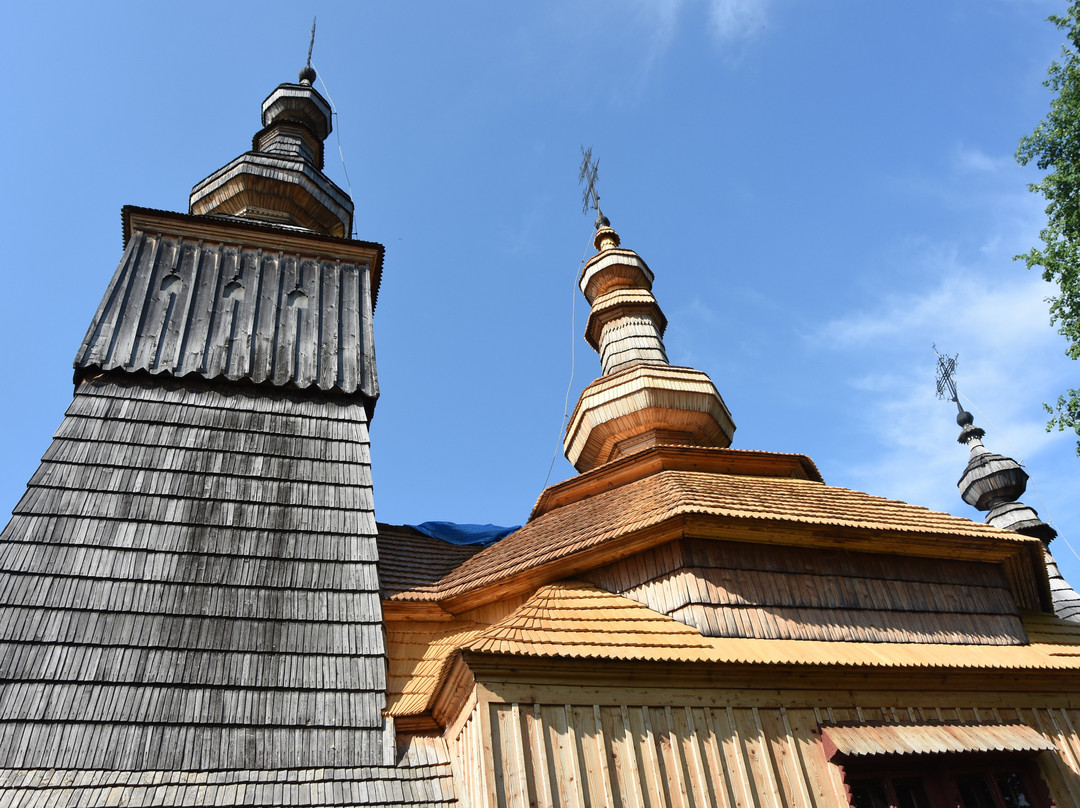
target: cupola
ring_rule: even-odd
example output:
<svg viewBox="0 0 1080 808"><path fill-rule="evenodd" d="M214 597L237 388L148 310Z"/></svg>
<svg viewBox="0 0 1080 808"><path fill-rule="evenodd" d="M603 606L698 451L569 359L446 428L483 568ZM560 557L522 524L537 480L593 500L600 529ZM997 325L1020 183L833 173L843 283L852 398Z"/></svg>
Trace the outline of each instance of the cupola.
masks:
<svg viewBox="0 0 1080 808"><path fill-rule="evenodd" d="M333 128L330 104L313 88L316 72L308 65L300 71L299 82L280 84L262 103L262 128L253 137L252 150L241 155L197 184L192 190L189 205L192 214L227 215L296 227L328 235L347 237L352 233L353 204L349 196L323 173L323 143Z"/></svg>
<svg viewBox="0 0 1080 808"><path fill-rule="evenodd" d="M591 307L585 338L601 357L602 375L583 390L572 415L564 441L565 455L580 473L656 445L672 445L729 447L735 428L730 413L708 375L696 369L670 366L663 341L667 321L652 293L653 273L638 253L621 247L621 239L606 217L598 215L593 243L598 252L584 265L578 285Z"/></svg>

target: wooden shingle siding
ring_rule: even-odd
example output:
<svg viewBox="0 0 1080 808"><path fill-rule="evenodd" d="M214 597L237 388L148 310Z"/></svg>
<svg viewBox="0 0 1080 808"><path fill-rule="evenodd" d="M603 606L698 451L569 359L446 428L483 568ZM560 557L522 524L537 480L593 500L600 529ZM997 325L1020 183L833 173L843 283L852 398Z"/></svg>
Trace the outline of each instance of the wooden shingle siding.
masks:
<svg viewBox="0 0 1080 808"><path fill-rule="evenodd" d="M263 250L243 245L188 239L168 233L134 230L122 260L79 350L75 364L78 371L122 370L229 380L362 394L372 401L378 396L373 344L371 271L367 265L316 256Z"/></svg>
<svg viewBox="0 0 1080 808"><path fill-rule="evenodd" d="M224 391L207 383L158 380L153 387L121 374L83 383L14 516L0 536L0 765L7 768L110 769L133 771L386 765L384 721L386 678L365 405L358 395L349 401L295 393Z"/></svg>
<svg viewBox="0 0 1080 808"><path fill-rule="evenodd" d="M599 586L639 602L699 630L704 636L810 640L1014 645L1027 643L1020 615L1001 566L969 561L931 560L822 549L810 550L791 548L781 554L761 545L690 540L681 540L590 572L585 578Z"/></svg>
<svg viewBox="0 0 1080 808"><path fill-rule="evenodd" d="M526 808L530 805L584 808L596 806L643 808L844 808L848 805L839 768L826 759L818 725L836 722L857 724L940 723L1023 723L1043 734L1057 749L1038 757L1041 772L1059 806L1080 804L1080 710L1053 708L1007 708L973 704L903 708L883 707L725 706L719 693L715 706L605 704L480 703L451 746L459 754L480 755L471 731L488 712L492 734L491 782L464 782L476 804L500 808ZM480 776L485 764L470 757L464 778Z"/></svg>
<svg viewBox="0 0 1080 808"><path fill-rule="evenodd" d="M668 360L661 336L661 329L653 318L644 314L629 314L604 325L600 339L602 372L607 375L632 362L644 362L660 364L667 364Z"/></svg>
<svg viewBox="0 0 1080 808"><path fill-rule="evenodd" d="M330 768L268 771L250 770L218 771L154 771L136 772L89 770L85 771L28 769L0 771L0 804L7 808L43 808L55 806L78 806L82 808L148 808L163 805L222 805L273 808L280 806L376 806L388 808L433 808L457 805L450 766L444 761L437 764L355 768Z"/></svg>

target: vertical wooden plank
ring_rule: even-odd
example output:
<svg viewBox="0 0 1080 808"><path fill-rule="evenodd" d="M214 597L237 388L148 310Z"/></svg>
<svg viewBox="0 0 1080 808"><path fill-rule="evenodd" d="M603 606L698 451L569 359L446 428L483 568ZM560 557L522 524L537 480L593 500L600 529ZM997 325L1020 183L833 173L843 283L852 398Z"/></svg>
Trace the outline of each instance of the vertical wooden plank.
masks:
<svg viewBox="0 0 1080 808"><path fill-rule="evenodd" d="M757 709L756 714L764 734L774 765L783 798L783 804L792 808L809 808L809 798L790 729L784 720L780 709Z"/></svg>
<svg viewBox="0 0 1080 808"><path fill-rule="evenodd" d="M592 806L606 806L599 750L597 743L597 726L594 720L592 706L567 706L570 716L570 723L575 741L575 758L579 763L575 770L580 776L580 784L585 804Z"/></svg>
<svg viewBox="0 0 1080 808"><path fill-rule="evenodd" d="M692 708L696 739L699 745L699 752L703 753L708 784L712 794L712 803L721 808L732 808L733 801L730 795L730 785L731 779L724 765L718 740L708 721L706 708Z"/></svg>
<svg viewBox="0 0 1080 808"><path fill-rule="evenodd" d="M816 710L785 710L785 716L805 771L812 801L817 806L831 806L846 804L846 792L838 769L826 760L820 737L819 724L820 713Z"/></svg>
<svg viewBox="0 0 1080 808"><path fill-rule="evenodd" d="M531 715L527 716L529 727L529 735L532 754L533 775L535 784L536 796L539 806L554 806L549 771L549 766L545 731L539 704L533 704Z"/></svg>
<svg viewBox="0 0 1080 808"><path fill-rule="evenodd" d="M694 806L707 806L711 808L716 805L705 766L701 739L695 719L695 710L688 706L677 708L683 714L679 720L682 751L682 757L686 766L688 787Z"/></svg>
<svg viewBox="0 0 1080 808"><path fill-rule="evenodd" d="M520 730L520 710L517 702L510 705L502 705L499 709L499 722L505 803L508 808L527 808L527 782Z"/></svg>
<svg viewBox="0 0 1080 808"><path fill-rule="evenodd" d="M1074 760L1080 761L1080 740L1068 714L1068 711L1064 709L1055 709L1052 716L1055 725L1060 731L1072 754Z"/></svg>
<svg viewBox="0 0 1080 808"><path fill-rule="evenodd" d="M736 711L736 720L746 739L747 756L763 805L775 808L783 808L783 804L777 783L767 740L760 720L758 708Z"/></svg>
<svg viewBox="0 0 1080 808"><path fill-rule="evenodd" d="M557 790L553 789L553 793L557 793L559 805L571 808L578 805L573 796L578 786L573 781L573 764L570 758L573 753L569 746L568 737L569 733L568 722L565 707L560 705L552 707L545 706L543 709L548 726L551 745L553 767L552 778Z"/></svg>
<svg viewBox="0 0 1080 808"><path fill-rule="evenodd" d="M645 800L638 763L637 744L634 736L628 709L626 705L621 705L612 711L613 733L613 750L615 758L616 774L624 805L628 808L644 808Z"/></svg>
<svg viewBox="0 0 1080 808"><path fill-rule="evenodd" d="M680 710L673 711L670 706L664 706L664 715L667 731L668 750L666 750L670 760L669 777L671 804L680 808L691 808L690 792L692 788L688 782L688 773L685 767L682 751L682 741L689 733L685 720L680 722L678 716L685 718L685 713Z"/></svg>
<svg viewBox="0 0 1080 808"><path fill-rule="evenodd" d="M735 728L732 707L718 709L708 709L709 721L720 742L727 769L731 776L731 787L735 808L754 808L756 803L748 772L743 757L741 740Z"/></svg>
<svg viewBox="0 0 1080 808"><path fill-rule="evenodd" d="M634 728L634 735L638 742L642 764L639 770L643 776L645 805L651 808L659 808L666 806L660 774L659 762L657 756L654 737L647 707L632 707L630 713L631 722Z"/></svg>
<svg viewBox="0 0 1080 808"><path fill-rule="evenodd" d="M791 762L795 770L800 803L809 807L813 805L809 790L809 780L806 768L802 761L797 738L790 722L787 710L781 706L779 711L783 728L788 741L791 752Z"/></svg>
<svg viewBox="0 0 1080 808"><path fill-rule="evenodd" d="M488 808L496 808L499 804L497 796L493 741L494 731L491 713L495 705L480 700L477 711L480 719L480 724L478 728L478 771L482 773L482 785L481 791L482 804Z"/></svg>
<svg viewBox="0 0 1080 808"><path fill-rule="evenodd" d="M600 766L600 795L602 800L601 805L615 807L614 790L609 762L609 752L612 742L609 722L604 722L599 705L593 704L592 708L595 731L594 740Z"/></svg>

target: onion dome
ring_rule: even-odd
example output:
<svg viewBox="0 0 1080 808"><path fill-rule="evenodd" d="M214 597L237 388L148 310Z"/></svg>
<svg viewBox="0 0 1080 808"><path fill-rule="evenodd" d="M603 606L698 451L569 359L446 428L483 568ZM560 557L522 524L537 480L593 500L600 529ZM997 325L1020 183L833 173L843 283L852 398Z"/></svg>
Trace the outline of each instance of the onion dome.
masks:
<svg viewBox="0 0 1080 808"><path fill-rule="evenodd" d="M724 402L709 377L701 371L669 365L663 341L667 321L651 291L654 275L645 262L633 251L622 248L620 238L606 217L598 215L594 244L598 252L584 266L578 285L591 307L585 338L601 357L602 375L583 391L570 420L564 442L565 455L580 473L655 445L730 446L735 427Z"/></svg>
<svg viewBox="0 0 1080 808"><path fill-rule="evenodd" d="M1028 475L1015 460L990 452L982 443L985 431L974 425L972 415L961 408L957 402L958 411L957 422L962 428L957 441L970 447L970 459L958 483L963 500L977 509L987 512L985 522L998 528L1037 538L1042 541L1054 612L1058 618L1080 623L1080 596L1064 578L1048 548L1057 533L1055 529L1040 519L1036 511L1018 500L1026 490ZM953 391L953 401L957 400L955 387L949 379L949 386Z"/></svg>
<svg viewBox="0 0 1080 808"><path fill-rule="evenodd" d="M1056 536L1056 531L1040 519L1034 510L1018 501L1025 491L1029 475L1014 459L989 452L982 443L985 431L973 425L972 414L961 409L957 417L961 430L958 442L967 444L970 450L969 461L958 483L963 500L977 509L988 512L985 521L993 526L1037 537L1047 543Z"/></svg>
<svg viewBox="0 0 1080 808"><path fill-rule="evenodd" d="M191 192L189 207L192 214L229 215L271 223L294 226L329 235L347 237L352 231L353 204L349 196L323 173L323 143L333 128L329 103L312 87L316 73L309 65L300 71L299 83L280 84L262 103L262 128L254 135L252 150L238 157L196 185Z"/></svg>
<svg viewBox="0 0 1080 808"><path fill-rule="evenodd" d="M958 442L965 443L970 447L969 463L958 483L963 501L979 510L988 511L1000 504L1013 502L1025 493L1028 475L1015 460L992 453L986 449L981 440L985 433L982 429L973 426L971 414L962 410L957 419L962 428Z"/></svg>

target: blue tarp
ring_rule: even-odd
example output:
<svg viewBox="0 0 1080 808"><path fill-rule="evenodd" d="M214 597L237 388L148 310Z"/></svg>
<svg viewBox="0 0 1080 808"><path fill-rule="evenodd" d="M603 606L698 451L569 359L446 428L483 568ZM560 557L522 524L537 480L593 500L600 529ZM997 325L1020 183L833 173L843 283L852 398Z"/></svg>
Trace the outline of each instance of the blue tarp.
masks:
<svg viewBox="0 0 1080 808"><path fill-rule="evenodd" d="M415 525L407 525L426 535L456 545L471 545L488 546L494 543L520 528L520 526L513 526L507 527L488 524L462 524L439 521L430 521Z"/></svg>

